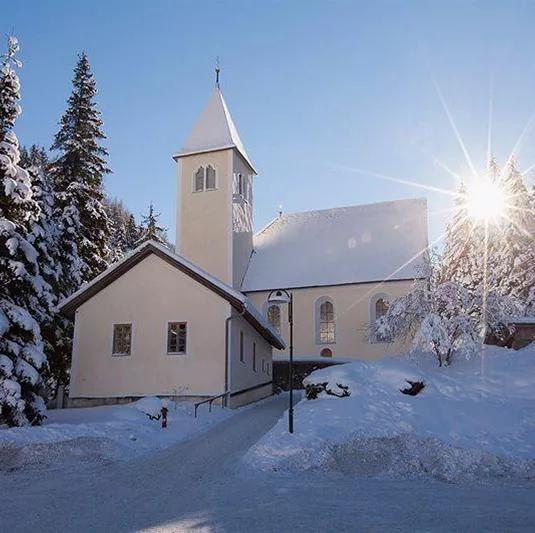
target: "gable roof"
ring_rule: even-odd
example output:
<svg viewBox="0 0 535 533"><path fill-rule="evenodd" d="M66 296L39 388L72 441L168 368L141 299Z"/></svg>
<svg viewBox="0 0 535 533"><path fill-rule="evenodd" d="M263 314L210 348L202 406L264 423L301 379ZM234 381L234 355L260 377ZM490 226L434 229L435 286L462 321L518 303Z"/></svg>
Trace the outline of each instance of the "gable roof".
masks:
<svg viewBox="0 0 535 533"><path fill-rule="evenodd" d="M282 349L286 347L284 342L250 300L240 292L234 289L206 272L194 264L163 246L153 241L147 241L105 271L59 304L59 311L68 316L73 318L75 310L151 254L154 254L178 270L211 290L229 302L235 310L244 313L244 318L273 346L278 349Z"/></svg>
<svg viewBox="0 0 535 533"><path fill-rule="evenodd" d="M174 160L184 156L213 151L231 148L235 148L244 159L254 172L255 171L248 157L233 121L223 96L218 86L216 86L213 91L205 107L201 113L189 135L178 152L173 155Z"/></svg>
<svg viewBox="0 0 535 533"><path fill-rule="evenodd" d="M407 279L412 279L419 276L419 266L423 264L428 242L427 231L427 204L425 199L411 199L283 215L273 221L254 236L253 245L254 249L242 286L243 292L288 288L323 286Z"/></svg>

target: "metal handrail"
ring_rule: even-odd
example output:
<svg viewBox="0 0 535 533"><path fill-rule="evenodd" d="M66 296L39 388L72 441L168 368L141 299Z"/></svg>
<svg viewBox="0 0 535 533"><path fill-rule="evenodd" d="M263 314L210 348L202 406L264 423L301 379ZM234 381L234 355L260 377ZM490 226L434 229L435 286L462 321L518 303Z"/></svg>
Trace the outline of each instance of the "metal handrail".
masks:
<svg viewBox="0 0 535 533"><path fill-rule="evenodd" d="M200 405L207 403L209 403L209 412L211 413L212 402L217 399L222 398L228 395L227 391L225 393L215 396L206 399L201 401L194 404L195 409L194 410L194 417L197 418L197 410Z"/></svg>

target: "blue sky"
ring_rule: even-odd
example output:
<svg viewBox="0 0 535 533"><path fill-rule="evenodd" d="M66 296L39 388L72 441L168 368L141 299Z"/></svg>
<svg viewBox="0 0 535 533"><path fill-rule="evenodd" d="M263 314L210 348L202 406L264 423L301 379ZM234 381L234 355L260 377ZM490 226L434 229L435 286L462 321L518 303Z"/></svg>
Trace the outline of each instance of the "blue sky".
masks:
<svg viewBox="0 0 535 533"><path fill-rule="evenodd" d="M442 233L452 197L425 189L378 178L375 173L450 191L457 183L437 162L470 179L468 165L435 89L433 75L476 167L483 169L488 145L489 101L492 86L492 151L504 162L535 109L535 71L533 67L535 3L530 1L354 1L229 0L223 1L125 0L78 2L60 0L18 1L2 6L0 28L3 34L13 31L21 43L23 114L15 127L21 143L50 145L68 97L77 53L85 49L96 77L113 173L106 181L109 193L120 198L138 216L152 200L174 239L176 195L176 169L170 155L179 148L209 96L213 84L215 57L220 56L222 89L246 148L259 173L255 186L255 225L258 229L275 216L280 203L287 212L424 196L429 200L431 242ZM534 135L526 134L517 161L522 171L535 162Z"/></svg>

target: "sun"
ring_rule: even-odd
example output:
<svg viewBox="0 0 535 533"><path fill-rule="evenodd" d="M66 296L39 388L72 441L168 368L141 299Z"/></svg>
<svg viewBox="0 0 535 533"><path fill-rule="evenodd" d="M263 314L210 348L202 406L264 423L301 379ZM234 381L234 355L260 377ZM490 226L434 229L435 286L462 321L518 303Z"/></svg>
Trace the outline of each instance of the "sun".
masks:
<svg viewBox="0 0 535 533"><path fill-rule="evenodd" d="M487 180L478 180L469 187L467 193L467 201L468 211L471 217L478 221L492 223L496 222L505 215L506 209L506 200L504 192L498 185Z"/></svg>

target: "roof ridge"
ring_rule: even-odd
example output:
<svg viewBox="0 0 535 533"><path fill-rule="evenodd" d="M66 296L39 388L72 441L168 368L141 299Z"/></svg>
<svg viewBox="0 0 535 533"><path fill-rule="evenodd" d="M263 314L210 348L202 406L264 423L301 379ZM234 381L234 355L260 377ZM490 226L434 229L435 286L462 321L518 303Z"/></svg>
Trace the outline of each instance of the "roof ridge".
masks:
<svg viewBox="0 0 535 533"><path fill-rule="evenodd" d="M364 204L357 204L327 208L305 211L299 211L288 213L284 213L279 217L264 227L259 233L264 230L273 222L279 218L281 218L298 215L305 215L313 213L318 213L341 210L348 209L354 209L371 207L392 204L408 202L421 202L426 203L427 199L423 196L418 198L407 198L395 200L389 200L378 202L372 202Z"/></svg>
<svg viewBox="0 0 535 533"><path fill-rule="evenodd" d="M233 133L231 126L233 123L230 113L225 101L222 93L219 87L220 86L216 86L216 91L220 99L224 114L226 119L225 124L228 131L228 134L234 146L239 149L238 144L235 139ZM240 141L239 134L238 136L238 141ZM236 130L235 126L233 130ZM236 133L237 135L237 130Z"/></svg>
<svg viewBox="0 0 535 533"><path fill-rule="evenodd" d="M277 217L276 217L266 224L259 230L256 232L255 232L253 236L256 236L261 234L271 227L275 222L281 218L281 216Z"/></svg>

